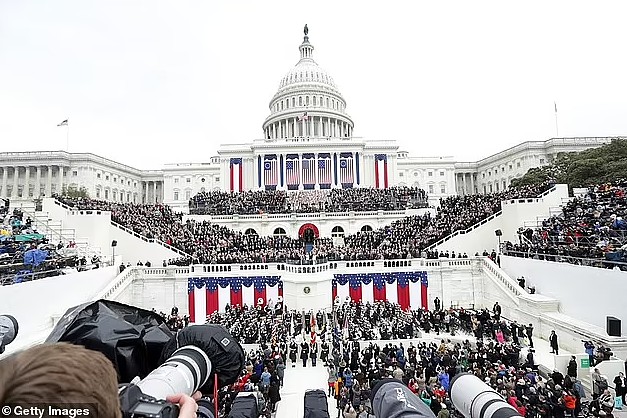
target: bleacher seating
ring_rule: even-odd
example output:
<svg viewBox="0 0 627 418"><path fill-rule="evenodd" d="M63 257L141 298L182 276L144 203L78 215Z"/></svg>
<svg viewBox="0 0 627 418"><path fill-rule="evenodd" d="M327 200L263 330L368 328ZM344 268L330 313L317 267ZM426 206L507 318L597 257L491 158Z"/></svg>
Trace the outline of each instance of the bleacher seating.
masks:
<svg viewBox="0 0 627 418"><path fill-rule="evenodd" d="M519 229L520 238L518 243L507 243L506 249L510 255L529 257L553 261L563 261L579 264L596 265L608 267L612 264L593 263L589 260L600 260L606 258L606 254L618 252L627 243L627 223L624 218L627 214L627 180L622 180L614 183L590 187L584 195L575 198L562 207L562 214L544 220L539 228ZM620 255L615 261L624 261Z"/></svg>
<svg viewBox="0 0 627 418"><path fill-rule="evenodd" d="M115 203L85 199L57 198L63 203L81 210L109 210L112 214L112 220L146 237L159 239L187 253L189 257L177 260L170 260L171 264L181 265L193 263L250 263L273 262L308 263L314 260L395 259L421 256L421 252L436 241L460 229L465 229L497 212L502 200L525 197L534 197L551 187L548 183L539 187L525 187L494 194L450 197L442 200L435 216L428 215L407 217L377 230L358 233L344 237L344 245L335 245L330 238L317 239L307 250L301 240L289 237L260 237L256 235L248 235L205 221L182 221L182 215L175 213L166 205L144 205ZM356 188L330 191L330 196L344 196L334 200L343 204L352 204L370 193L372 188L360 193ZM383 193L379 196L391 196L408 205L415 198L427 197L416 189L399 188L389 194ZM301 198L309 205L323 194L315 191L310 199L302 191ZM218 194L214 197L224 196L230 202L230 194ZM211 207L227 207L217 204ZM252 197L257 192L249 192Z"/></svg>
<svg viewBox="0 0 627 418"><path fill-rule="evenodd" d="M189 210L191 214L214 215L246 215L262 213L293 213L364 211L390 211L426 207L428 200L425 191L417 188L401 187L393 187L386 189L362 188L287 192L283 191L263 191L229 192L218 191L202 192L190 199Z"/></svg>
<svg viewBox="0 0 627 418"><path fill-rule="evenodd" d="M0 285L6 285L44 278L61 274L64 268L77 268L86 266L87 261L80 257L74 248L66 248L64 244L58 245L50 244L45 236L39 233L33 226L30 218L24 219L24 215L20 210L8 211L8 207L4 206L0 209ZM74 247L70 242L69 246Z"/></svg>

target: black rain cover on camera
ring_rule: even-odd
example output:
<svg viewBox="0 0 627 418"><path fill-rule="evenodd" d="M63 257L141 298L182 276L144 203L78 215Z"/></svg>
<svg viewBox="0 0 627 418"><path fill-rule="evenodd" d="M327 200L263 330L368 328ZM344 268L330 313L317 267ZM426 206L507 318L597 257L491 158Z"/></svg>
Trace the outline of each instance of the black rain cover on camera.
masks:
<svg viewBox="0 0 627 418"><path fill-rule="evenodd" d="M164 362L179 348L188 345L193 345L203 350L207 355L211 362L211 373L209 378L204 386L199 389L203 393L212 393L215 379L214 374L218 374L218 389L236 382L241 372L245 366L245 359L244 352L240 344L227 332L225 328L219 325L208 324L206 325L193 325L182 329L176 335L164 348L159 364Z"/></svg>
<svg viewBox="0 0 627 418"><path fill-rule="evenodd" d="M319 389L305 391L304 400L304 418L329 418L327 399L327 395L324 391Z"/></svg>
<svg viewBox="0 0 627 418"><path fill-rule="evenodd" d="M232 403L231 410L227 418L255 418L259 417L258 402L257 398L251 393L247 396L236 396Z"/></svg>
<svg viewBox="0 0 627 418"><path fill-rule="evenodd" d="M119 382L129 382L136 376L143 378L158 366L160 355L167 342L171 340L174 335L167 327L163 318L157 314L143 309L108 300L99 300L94 302L90 302L68 309L46 340L47 343L58 342L67 342L78 345L82 345L89 349L101 352L112 362L118 373Z"/></svg>

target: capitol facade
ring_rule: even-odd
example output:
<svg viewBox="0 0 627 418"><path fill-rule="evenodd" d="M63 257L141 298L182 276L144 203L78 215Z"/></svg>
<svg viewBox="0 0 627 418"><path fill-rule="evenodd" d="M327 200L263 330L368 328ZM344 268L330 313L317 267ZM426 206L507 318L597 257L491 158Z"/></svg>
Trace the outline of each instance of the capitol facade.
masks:
<svg viewBox="0 0 627 418"><path fill-rule="evenodd" d="M333 79L314 59L314 48L306 31L299 48L299 62L281 78L278 89L269 102L270 113L262 125L263 138L246 143L221 145L218 154L205 163L169 164L157 170L139 170L90 153L72 153L61 151L31 152L0 152L0 197L15 200L36 198L59 193L65 188L86 189L90 197L103 200L138 203L165 203L185 212L190 198L201 191L219 190L234 191L263 190L320 190L336 188L409 186L423 188L433 201L454 194L490 193L505 190L514 178L520 177L531 168L548 164L562 152L579 151L609 143L613 138L605 137L554 138L543 141L528 141L475 162L458 162L452 157L432 157L410 156L393 140L367 139L353 136L354 122L347 112L347 103Z"/></svg>

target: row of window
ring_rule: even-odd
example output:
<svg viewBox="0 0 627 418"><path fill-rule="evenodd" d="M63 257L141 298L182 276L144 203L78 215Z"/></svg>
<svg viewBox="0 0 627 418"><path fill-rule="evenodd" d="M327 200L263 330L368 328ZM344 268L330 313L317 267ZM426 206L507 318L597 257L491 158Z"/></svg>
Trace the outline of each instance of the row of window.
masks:
<svg viewBox="0 0 627 418"><path fill-rule="evenodd" d="M427 175L428 177L432 177L434 176L434 172L432 171L428 171ZM444 177L445 175L445 171L439 171L439 175L440 177ZM418 177L419 175L418 171L416 171L413 173L414 177ZM404 177L404 172L399 172L399 177Z"/></svg>
<svg viewBox="0 0 627 418"><path fill-rule="evenodd" d="M498 168L494 167L493 170L489 170L487 171L488 177L492 177L493 172L495 176L498 175ZM539 158L539 164L541 165L545 164L545 159L543 158ZM508 170L511 171L513 170L513 165L511 162L508 166ZM521 163L519 160L516 164L516 168L521 168ZM501 173L505 173L505 166L501 166ZM484 171L482 174L482 178L484 179L486 178L486 174Z"/></svg>
<svg viewBox="0 0 627 418"><path fill-rule="evenodd" d="M113 176L113 183L116 183L123 184L126 182L126 185L131 186L131 182L132 183L134 188L138 187L137 186L137 182L135 181L131 181L130 179L118 178L117 176ZM105 181L110 181L110 176L109 174L105 174ZM96 175L97 179L102 179L102 173L97 173ZM73 171L72 176L75 177L78 175L78 171Z"/></svg>
<svg viewBox="0 0 627 418"><path fill-rule="evenodd" d="M174 177L173 182L174 180L174 184L179 184L180 182L180 178L178 177ZM186 177L185 180L186 183L189 184L191 183L191 177ZM220 180L220 177L214 177L214 181L217 182L221 181ZM201 182L205 184L206 180L203 176L203 178L201 178Z"/></svg>
<svg viewBox="0 0 627 418"><path fill-rule="evenodd" d="M298 96L298 107L306 107L311 105L315 107L320 106L325 106L326 108L343 111L344 107L343 103L338 100L327 97L326 98L314 96ZM292 97L276 102L273 106L273 112L276 112L291 108L297 107L297 97Z"/></svg>
<svg viewBox="0 0 627 418"><path fill-rule="evenodd" d="M130 202L134 203L138 203L138 198L137 193L125 192L123 191L119 192L116 190L111 191L108 189L106 189L102 192L100 188L96 188L96 199L100 199L109 200L111 196L111 201L124 203L125 202L130 203Z"/></svg>

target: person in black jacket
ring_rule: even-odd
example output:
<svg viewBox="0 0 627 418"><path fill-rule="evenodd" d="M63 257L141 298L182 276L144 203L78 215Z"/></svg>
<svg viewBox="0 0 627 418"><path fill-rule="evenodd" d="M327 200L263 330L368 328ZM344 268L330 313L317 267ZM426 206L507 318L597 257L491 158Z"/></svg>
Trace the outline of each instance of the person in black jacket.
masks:
<svg viewBox="0 0 627 418"><path fill-rule="evenodd" d="M627 388L625 376L623 372L619 372L619 375L616 376L613 381L615 385L615 389L616 395L618 398L620 396L622 400L623 405L625 405L625 399L627 392Z"/></svg>
<svg viewBox="0 0 627 418"><path fill-rule="evenodd" d="M577 376L577 370L578 368L575 356L571 356L571 358L567 367L567 375L571 377L576 378Z"/></svg>
<svg viewBox="0 0 627 418"><path fill-rule="evenodd" d="M552 330L549 338L550 346L552 351L550 352L553 354L559 355L558 337L554 330Z"/></svg>
<svg viewBox="0 0 627 418"><path fill-rule="evenodd" d="M310 350L310 357L312 361L312 367L316 367L317 355L318 351L318 347L317 343L312 341L311 343Z"/></svg>
<svg viewBox="0 0 627 418"><path fill-rule="evenodd" d="M279 388L279 386L276 381L273 381L270 385L268 392L269 408L273 414L276 410L276 405L281 399Z"/></svg>
<svg viewBox="0 0 627 418"><path fill-rule="evenodd" d="M303 362L303 367L306 367L307 363L307 360L309 356L309 345L305 342L304 341L301 345L301 359Z"/></svg>

